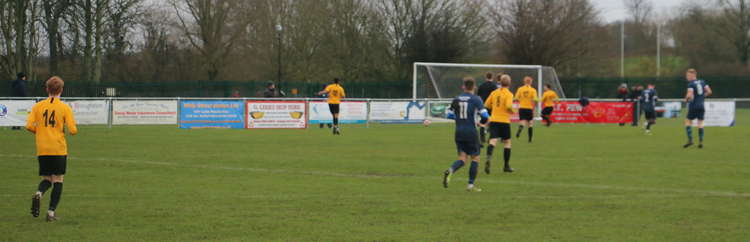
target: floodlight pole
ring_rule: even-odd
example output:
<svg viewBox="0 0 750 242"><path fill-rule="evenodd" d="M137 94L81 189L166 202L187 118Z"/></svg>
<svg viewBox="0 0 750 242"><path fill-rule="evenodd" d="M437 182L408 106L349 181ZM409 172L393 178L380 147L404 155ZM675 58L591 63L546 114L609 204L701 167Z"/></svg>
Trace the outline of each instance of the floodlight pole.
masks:
<svg viewBox="0 0 750 242"><path fill-rule="evenodd" d="M657 74L656 72L657 78L660 78L661 70L661 30L661 24L657 24L657 51L656 64Z"/></svg>
<svg viewBox="0 0 750 242"><path fill-rule="evenodd" d="M625 59L624 55L625 49L625 21L623 20L622 19L620 28L621 36L620 50L621 58L621 64L620 68L621 74L621 78L624 79L625 77Z"/></svg>

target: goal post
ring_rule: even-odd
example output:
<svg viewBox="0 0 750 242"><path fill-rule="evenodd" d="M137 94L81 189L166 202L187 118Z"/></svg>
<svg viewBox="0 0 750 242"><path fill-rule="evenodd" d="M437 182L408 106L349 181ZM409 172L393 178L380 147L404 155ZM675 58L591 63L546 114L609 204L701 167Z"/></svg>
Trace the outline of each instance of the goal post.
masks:
<svg viewBox="0 0 750 242"><path fill-rule="evenodd" d="M484 80L485 73L501 73L510 75L513 82L511 86L512 91L523 85L522 79L526 76L531 76L534 80L534 85L538 93L537 112L541 112L541 100L543 93L543 86L548 83L560 98L566 98L556 74L554 68L540 65L516 65L494 64L447 63L415 62L413 65L412 96L413 100L424 98L448 99L457 96L462 92L461 87L461 82L464 77L469 76L477 80L477 86L481 85Z"/></svg>

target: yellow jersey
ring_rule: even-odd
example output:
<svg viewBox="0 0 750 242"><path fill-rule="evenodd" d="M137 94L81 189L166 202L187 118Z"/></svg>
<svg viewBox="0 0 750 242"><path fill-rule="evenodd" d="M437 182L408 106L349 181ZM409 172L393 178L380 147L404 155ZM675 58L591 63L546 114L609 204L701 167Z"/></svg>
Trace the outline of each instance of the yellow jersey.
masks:
<svg viewBox="0 0 750 242"><path fill-rule="evenodd" d="M72 110L69 106L57 98L51 97L34 105L27 119L26 129L35 134L36 146L38 156L62 156L67 155L67 146L63 126L67 126L68 131L71 135L75 135L78 131Z"/></svg>
<svg viewBox="0 0 750 242"><path fill-rule="evenodd" d="M550 107L554 106L554 102L558 100L559 98L555 92L551 90L548 90L543 93L542 103L543 101L543 107Z"/></svg>
<svg viewBox="0 0 750 242"><path fill-rule="evenodd" d="M503 87L492 92L485 102L485 107L492 110L489 121L491 122L504 123L510 123L511 116L513 113L513 95L507 88Z"/></svg>
<svg viewBox="0 0 750 242"><path fill-rule="evenodd" d="M328 96L328 103L331 104L339 104L341 103L341 99L345 97L345 92L342 86L338 84L330 84L323 90L327 92Z"/></svg>
<svg viewBox="0 0 750 242"><path fill-rule="evenodd" d="M515 97L519 102L519 105L521 109L534 109L535 104L534 102L538 101L537 90L529 85L525 85L519 88L518 87Z"/></svg>

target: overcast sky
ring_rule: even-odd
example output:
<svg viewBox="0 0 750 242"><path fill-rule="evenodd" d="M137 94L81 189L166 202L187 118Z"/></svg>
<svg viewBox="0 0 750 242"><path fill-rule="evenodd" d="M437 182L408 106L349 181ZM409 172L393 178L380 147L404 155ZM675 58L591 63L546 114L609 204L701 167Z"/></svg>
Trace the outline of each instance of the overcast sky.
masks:
<svg viewBox="0 0 750 242"><path fill-rule="evenodd" d="M595 5L601 12L600 14L605 21L609 22L618 21L623 19L627 17L627 11L624 6L623 1L625 0L591 0ZM654 10L653 14L657 15L661 14L665 14L670 15L674 13L676 8L678 8L682 3L688 0L650 0L654 6Z"/></svg>

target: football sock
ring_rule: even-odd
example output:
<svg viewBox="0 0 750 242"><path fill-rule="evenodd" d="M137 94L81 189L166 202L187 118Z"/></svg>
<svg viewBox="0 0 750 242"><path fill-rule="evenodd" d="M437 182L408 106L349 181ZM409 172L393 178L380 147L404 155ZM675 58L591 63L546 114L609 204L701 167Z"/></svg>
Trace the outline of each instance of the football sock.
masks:
<svg viewBox="0 0 750 242"><path fill-rule="evenodd" d="M528 130L528 135L529 137L528 138L530 143L532 141L533 133L533 127L529 127Z"/></svg>
<svg viewBox="0 0 750 242"><path fill-rule="evenodd" d="M474 184L474 182L477 176L478 164L479 166L478 162L474 161L472 161L470 166L469 175L469 184Z"/></svg>
<svg viewBox="0 0 750 242"><path fill-rule="evenodd" d="M699 142L703 143L702 142L704 137L704 130L703 128L699 128Z"/></svg>
<svg viewBox="0 0 750 242"><path fill-rule="evenodd" d="M337 127L338 127L338 123L339 119L336 117L334 117L333 120L333 125Z"/></svg>
<svg viewBox="0 0 750 242"><path fill-rule="evenodd" d="M524 127L523 125L520 125L518 130L516 134L516 137L519 137Z"/></svg>
<svg viewBox="0 0 750 242"><path fill-rule="evenodd" d="M479 129L480 139L480 143L482 143L482 145L485 141L486 136L485 133L485 129L484 127L480 127Z"/></svg>
<svg viewBox="0 0 750 242"><path fill-rule="evenodd" d="M493 151L495 147L495 145L489 144L487 148L487 160L491 160L492 158Z"/></svg>
<svg viewBox="0 0 750 242"><path fill-rule="evenodd" d="M509 163L511 154L511 148L504 148L504 163L505 167L509 167Z"/></svg>
<svg viewBox="0 0 750 242"><path fill-rule="evenodd" d="M60 200L63 188L63 183L54 183L53 186L49 208L50 211L55 211L56 208Z"/></svg>
<svg viewBox="0 0 750 242"><path fill-rule="evenodd" d="M456 160L452 165L450 168L451 173L453 173L460 169L464 164L465 163L461 160Z"/></svg>
<svg viewBox="0 0 750 242"><path fill-rule="evenodd" d="M545 116L542 116L543 119L549 127L550 123L551 125L549 117L547 115L543 115Z"/></svg>
<svg viewBox="0 0 750 242"><path fill-rule="evenodd" d="M689 143L690 141L691 143L693 139L692 134L692 128L691 126L687 126L686 129L686 131Z"/></svg>
<svg viewBox="0 0 750 242"><path fill-rule="evenodd" d="M648 124L647 122L646 129L646 130L650 130L650 128L652 124L649 122Z"/></svg>
<svg viewBox="0 0 750 242"><path fill-rule="evenodd" d="M42 193L43 194L49 189L52 184L51 182L47 180L42 180L38 186L38 192Z"/></svg>

